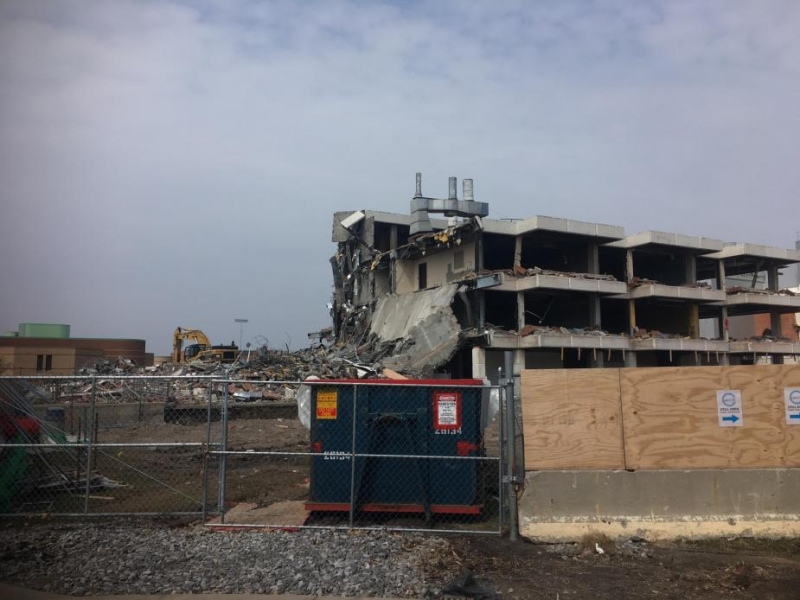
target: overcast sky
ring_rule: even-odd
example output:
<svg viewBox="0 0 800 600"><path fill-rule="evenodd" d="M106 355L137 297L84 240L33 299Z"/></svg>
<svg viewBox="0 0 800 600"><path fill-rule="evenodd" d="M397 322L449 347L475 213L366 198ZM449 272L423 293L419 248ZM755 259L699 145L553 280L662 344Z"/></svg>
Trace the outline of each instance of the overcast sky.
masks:
<svg viewBox="0 0 800 600"><path fill-rule="evenodd" d="M248 318L243 341L300 347L307 343L306 333L329 325L331 223L333 211L365 208L407 213L416 171L423 172L423 193L444 198L449 175L474 178L476 200L488 202L494 219L546 215L622 225L628 234L654 229L793 248L800 222L800 4L796 1L438 2L74 1L0 0L0 331L15 330L20 322L69 322L74 337L144 337L151 352L168 353L175 325L204 329L216 344L240 339L234 317Z"/></svg>

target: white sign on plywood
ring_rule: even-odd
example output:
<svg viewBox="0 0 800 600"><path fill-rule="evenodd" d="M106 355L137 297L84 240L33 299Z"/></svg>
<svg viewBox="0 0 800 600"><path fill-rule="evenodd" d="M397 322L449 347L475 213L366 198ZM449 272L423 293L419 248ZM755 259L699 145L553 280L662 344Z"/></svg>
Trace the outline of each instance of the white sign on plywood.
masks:
<svg viewBox="0 0 800 600"><path fill-rule="evenodd" d="M719 427L742 427L744 423L743 418L741 394L740 390L716 390L717 400Z"/></svg>
<svg viewBox="0 0 800 600"><path fill-rule="evenodd" d="M786 413L786 422L790 425L800 425L800 388L784 388L784 392Z"/></svg>

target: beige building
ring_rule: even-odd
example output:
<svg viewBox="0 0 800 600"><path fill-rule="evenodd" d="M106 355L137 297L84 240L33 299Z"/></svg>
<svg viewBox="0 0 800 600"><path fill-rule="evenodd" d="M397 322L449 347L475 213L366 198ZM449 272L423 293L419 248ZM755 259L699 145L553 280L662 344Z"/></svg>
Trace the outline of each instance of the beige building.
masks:
<svg viewBox="0 0 800 600"><path fill-rule="evenodd" d="M104 358L111 359L122 357L133 361L140 366L153 366L153 354L146 351L146 341L134 339L74 338L69 337L69 325L21 324L18 332L12 332L0 338L0 375L69 375Z"/></svg>

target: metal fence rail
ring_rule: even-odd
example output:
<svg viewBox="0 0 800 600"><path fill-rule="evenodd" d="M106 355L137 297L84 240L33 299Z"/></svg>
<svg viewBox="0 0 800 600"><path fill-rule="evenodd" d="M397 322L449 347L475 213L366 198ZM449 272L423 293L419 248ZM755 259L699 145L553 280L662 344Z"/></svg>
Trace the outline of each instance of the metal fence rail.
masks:
<svg viewBox="0 0 800 600"><path fill-rule="evenodd" d="M387 388L360 382L261 381L200 376L64 376L56 377L0 377L0 516L15 517L46 514L77 517L140 516L195 516L210 525L230 527L323 528L370 528L488 533L499 534L507 522L504 482L507 477L503 456L504 405L500 388L459 386L442 380L424 385L411 383ZM442 399L438 423L434 423L429 396L434 388ZM459 404L458 424L447 422L457 396ZM499 413L490 420L486 412L493 409Z"/></svg>

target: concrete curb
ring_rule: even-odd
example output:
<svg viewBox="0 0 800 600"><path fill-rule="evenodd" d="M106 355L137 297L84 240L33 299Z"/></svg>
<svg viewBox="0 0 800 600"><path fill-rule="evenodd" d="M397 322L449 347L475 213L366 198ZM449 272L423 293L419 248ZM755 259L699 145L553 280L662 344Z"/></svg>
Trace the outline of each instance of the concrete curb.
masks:
<svg viewBox="0 0 800 600"><path fill-rule="evenodd" d="M124 595L102 596L88 596L94 600L217 600L221 599L228 600L253 600L265 598L280 600L370 600L363 596L346 598L329 596L302 595L284 594L279 595L263 594L203 594L176 594L154 595ZM0 598L7 600L71 600L75 597L32 590L0 582ZM387 598L383 600L403 600L398 598Z"/></svg>

